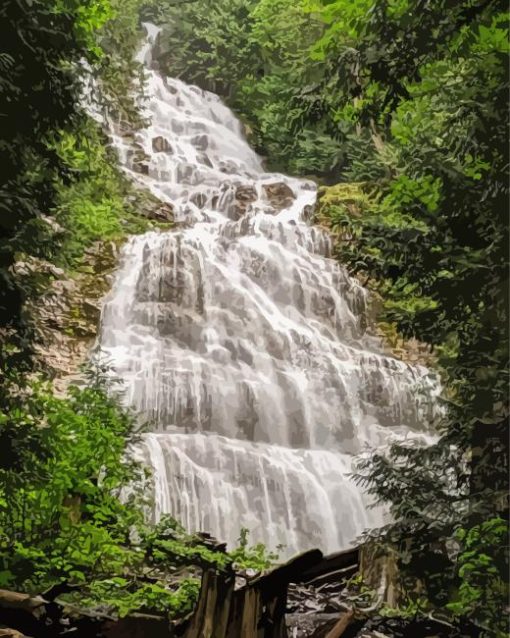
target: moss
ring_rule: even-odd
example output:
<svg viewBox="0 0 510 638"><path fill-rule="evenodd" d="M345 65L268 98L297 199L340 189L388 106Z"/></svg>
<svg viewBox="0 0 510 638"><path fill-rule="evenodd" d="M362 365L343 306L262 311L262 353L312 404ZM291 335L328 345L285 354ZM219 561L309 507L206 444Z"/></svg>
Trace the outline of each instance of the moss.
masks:
<svg viewBox="0 0 510 638"><path fill-rule="evenodd" d="M350 182L320 188L316 216L316 222L325 227L330 231L334 243L333 254L341 262L346 263L345 254L350 255L362 241L361 220L371 215L376 217L381 204L380 195L375 185L364 182ZM356 272L349 273L371 292L368 310L370 328L381 340L387 352L396 358L415 364L434 365L435 359L429 347L413 339L404 339L398 331L395 322L379 319L391 309L391 302L386 301L385 287L386 282L369 277L367 272L358 262ZM381 251L365 248L375 259L379 257Z"/></svg>
<svg viewBox="0 0 510 638"><path fill-rule="evenodd" d="M340 183L333 186L319 188L319 194L317 212L317 222L336 233L341 233L342 229L351 225L352 221L375 208L378 198L373 188L364 182L356 182L352 183Z"/></svg>

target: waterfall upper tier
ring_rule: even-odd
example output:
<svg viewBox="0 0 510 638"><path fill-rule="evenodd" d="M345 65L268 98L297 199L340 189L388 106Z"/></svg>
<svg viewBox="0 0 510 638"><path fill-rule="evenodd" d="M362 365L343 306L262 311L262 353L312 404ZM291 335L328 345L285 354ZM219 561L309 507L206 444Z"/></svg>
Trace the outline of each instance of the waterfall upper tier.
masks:
<svg viewBox="0 0 510 638"><path fill-rule="evenodd" d="M238 119L215 95L149 70L147 74L147 127L130 139L117 135L113 139L129 176L171 208L182 227L172 232L153 232L131 238L125 247L116 280L103 311L101 347L124 382L126 402L154 425L142 446L155 471L156 516L168 511L192 530L205 529L232 543L242 527L249 527L254 541L287 545L287 553L317 545L329 552L347 545L366 527L379 524L381 513L368 511L366 498L348 477L354 455L386 444L393 438L426 433L434 413L435 382L425 370L386 356L367 328L367 292L332 258L329 235L308 222L317 195L313 182L265 172L260 159L247 144Z"/></svg>

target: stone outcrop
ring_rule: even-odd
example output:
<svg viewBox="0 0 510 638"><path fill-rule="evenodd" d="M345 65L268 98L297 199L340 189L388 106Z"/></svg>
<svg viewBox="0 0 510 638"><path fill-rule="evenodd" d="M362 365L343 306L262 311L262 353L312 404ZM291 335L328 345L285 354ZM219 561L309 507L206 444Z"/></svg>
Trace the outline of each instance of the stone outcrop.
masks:
<svg viewBox="0 0 510 638"><path fill-rule="evenodd" d="M276 183L264 184L263 187L264 191L267 198L272 207L278 212L289 207L293 204L295 198L294 193L290 187L285 182L274 182Z"/></svg>
<svg viewBox="0 0 510 638"><path fill-rule="evenodd" d="M168 153L172 153L173 151L172 147L170 143L167 139L162 136L157 136L152 139L152 149L155 153L159 152Z"/></svg>
<svg viewBox="0 0 510 638"><path fill-rule="evenodd" d="M34 347L37 358L52 379L57 393L63 392L69 383L80 376L80 367L87 359L88 354L95 341L101 313L101 299L110 287L112 276L118 257L118 245L114 242L100 242L89 248L85 254L82 264L73 277L67 275L65 271L46 261L34 258L16 263L15 274L20 280L37 277L42 291L27 309L35 328L35 342Z"/></svg>
<svg viewBox="0 0 510 638"><path fill-rule="evenodd" d="M334 217L340 211L348 217L355 219L361 217L366 214L377 205L377 196L367 190L365 183L341 183L330 187L323 187L319 189L319 197L316 210L312 211L315 223L327 230L333 241L333 256L343 242L353 241L349 230L345 230L345 225L334 223ZM433 367L435 363L435 358L429 345L412 338L404 339L398 332L395 323L381 322L378 318L381 313L383 302L378 289L377 283L370 278L367 273L358 273L356 277L362 286L370 290L369 323L370 331L379 339L382 346L387 354L412 365L422 365L428 367Z"/></svg>
<svg viewBox="0 0 510 638"><path fill-rule="evenodd" d="M235 195L235 204L233 208L232 218L236 221L245 215L251 204L257 200L257 193L255 187L246 185L237 187Z"/></svg>
<svg viewBox="0 0 510 638"><path fill-rule="evenodd" d="M134 171L144 175L148 175L149 173L150 158L145 152L142 148L137 148L129 151L130 161L131 166Z"/></svg>

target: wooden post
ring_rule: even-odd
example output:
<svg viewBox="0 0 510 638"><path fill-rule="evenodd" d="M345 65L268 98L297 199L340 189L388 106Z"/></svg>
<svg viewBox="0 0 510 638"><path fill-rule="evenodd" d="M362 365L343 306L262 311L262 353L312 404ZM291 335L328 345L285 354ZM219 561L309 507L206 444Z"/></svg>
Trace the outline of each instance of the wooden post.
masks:
<svg viewBox="0 0 510 638"><path fill-rule="evenodd" d="M343 635L345 631L352 621L354 617L354 610L350 610L345 613L335 625L328 633L324 638L339 638Z"/></svg>

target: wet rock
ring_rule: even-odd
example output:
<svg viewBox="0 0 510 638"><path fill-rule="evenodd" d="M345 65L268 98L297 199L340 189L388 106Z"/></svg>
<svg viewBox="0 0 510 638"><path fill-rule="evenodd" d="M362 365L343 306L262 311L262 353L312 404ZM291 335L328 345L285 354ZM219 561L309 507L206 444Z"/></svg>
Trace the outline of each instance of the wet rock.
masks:
<svg viewBox="0 0 510 638"><path fill-rule="evenodd" d="M121 119L118 123L117 125L117 129L122 136L124 136L131 135L133 131L133 126L130 122L125 119Z"/></svg>
<svg viewBox="0 0 510 638"><path fill-rule="evenodd" d="M182 184L195 185L201 182L201 176L195 165L186 163L180 163L177 167L176 176L176 180Z"/></svg>
<svg viewBox="0 0 510 638"><path fill-rule="evenodd" d="M84 299L82 303L82 309L83 315L85 320L91 322L95 325L99 322L100 317L101 313L101 306L98 300L92 299Z"/></svg>
<svg viewBox="0 0 510 638"><path fill-rule="evenodd" d="M257 193L255 187L248 185L238 186L235 195L235 203L233 209L233 213L232 218L236 221L245 215L250 205L257 200Z"/></svg>
<svg viewBox="0 0 510 638"><path fill-rule="evenodd" d="M102 276L105 272L109 272L114 268L118 258L119 247L115 241L111 241L105 242L101 241L96 243L85 251L83 263L84 266L89 268L89 271ZM97 286L94 291L94 293L97 289Z"/></svg>
<svg viewBox="0 0 510 638"><path fill-rule="evenodd" d="M172 130L175 134L179 135L183 133L185 128L184 122L178 120L174 118L171 122L171 126Z"/></svg>
<svg viewBox="0 0 510 638"><path fill-rule="evenodd" d="M27 304L27 310L33 320L37 338L34 349L37 361L40 361L53 379L53 384L57 394L63 393L70 382L80 381L79 370L82 362L86 360L90 348L96 336L101 310L101 297L109 287L108 274L115 266L119 247L113 242L97 242L86 250L82 261L73 278L68 277L62 269L49 262L34 258L19 262L12 268L16 277L23 278L28 277L40 282L40 294Z"/></svg>
<svg viewBox="0 0 510 638"><path fill-rule="evenodd" d="M275 182L277 183L264 184L263 187L265 194L272 207L278 212L289 207L293 204L295 197L291 188L285 182Z"/></svg>
<svg viewBox="0 0 510 638"><path fill-rule="evenodd" d="M168 153L172 153L173 151L172 147L170 143L167 139L162 136L157 136L152 139L152 148L155 153L159 152Z"/></svg>
<svg viewBox="0 0 510 638"><path fill-rule="evenodd" d="M303 218L307 221L311 221L313 217L314 213L315 207L311 205L308 205L304 207L303 212Z"/></svg>
<svg viewBox="0 0 510 638"><path fill-rule="evenodd" d="M197 155L197 160L202 164L208 167L209 168L213 168L213 165L210 159L206 153L205 152Z"/></svg>
<svg viewBox="0 0 510 638"><path fill-rule="evenodd" d="M194 147L201 151L206 151L209 145L209 140L207 135L206 134L202 134L196 136L192 138L191 142Z"/></svg>
<svg viewBox="0 0 510 638"><path fill-rule="evenodd" d="M199 208L203 208L206 204L208 199L207 195L205 193L197 192L199 193L195 193L190 197L190 201L194 204Z"/></svg>
<svg viewBox="0 0 510 638"><path fill-rule="evenodd" d="M131 164L133 170L142 174L147 175L149 174L150 157L141 149L136 149L138 150L133 151L131 157Z"/></svg>
<svg viewBox="0 0 510 638"><path fill-rule="evenodd" d="M148 206L146 212L146 216L150 219L157 221L165 222L169 222L173 220L174 216L174 211L173 206L169 203L165 203L158 206Z"/></svg>
<svg viewBox="0 0 510 638"><path fill-rule="evenodd" d="M133 165L133 169L143 175L148 175L149 173L149 164L144 162L140 162Z"/></svg>
<svg viewBox="0 0 510 638"><path fill-rule="evenodd" d="M231 160L221 160L218 165L219 169L222 173L234 175L239 172L239 166L235 161Z"/></svg>

